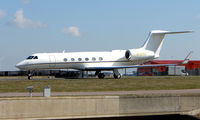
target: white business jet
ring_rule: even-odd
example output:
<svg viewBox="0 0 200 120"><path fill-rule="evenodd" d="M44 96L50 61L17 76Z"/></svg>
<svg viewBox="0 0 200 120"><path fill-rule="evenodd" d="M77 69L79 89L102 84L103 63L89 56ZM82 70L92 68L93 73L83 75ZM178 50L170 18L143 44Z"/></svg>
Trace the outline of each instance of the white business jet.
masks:
<svg viewBox="0 0 200 120"><path fill-rule="evenodd" d="M193 31L188 31L174 32L158 30L152 30L148 38L142 47L137 49L119 50L115 50L104 52L79 52L47 53L39 53L33 54L26 59L17 64L16 67L20 69L21 70L33 71L37 70L50 69L75 69L83 71L96 71L95 75L98 75L99 78L103 78L106 76L100 71L107 70L112 70L114 73L114 78L121 78L121 76L119 72L118 73L118 69L129 68L145 67L150 66L167 66L172 64L162 64L152 65L142 64L144 63L159 57L160 51L163 43L164 35L169 34L188 33ZM189 54L182 64L185 64L188 60L188 59L191 55Z"/></svg>

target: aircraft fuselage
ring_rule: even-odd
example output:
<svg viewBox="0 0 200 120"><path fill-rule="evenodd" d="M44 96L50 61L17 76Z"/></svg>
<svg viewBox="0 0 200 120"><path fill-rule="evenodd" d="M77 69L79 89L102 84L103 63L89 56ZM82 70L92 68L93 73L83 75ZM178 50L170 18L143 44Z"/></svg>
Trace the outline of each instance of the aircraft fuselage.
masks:
<svg viewBox="0 0 200 120"><path fill-rule="evenodd" d="M89 70L100 69L110 70L114 69L111 67L125 66L141 64L150 60L154 59L154 55L148 55L142 50L135 55L135 60L130 60L125 57L126 50L112 50L114 51L106 52L78 52L58 53L37 53L30 56L26 59L16 65L19 69L24 70L30 70L49 69L70 69ZM36 60L33 58L37 56ZM134 50L137 51L139 50Z"/></svg>

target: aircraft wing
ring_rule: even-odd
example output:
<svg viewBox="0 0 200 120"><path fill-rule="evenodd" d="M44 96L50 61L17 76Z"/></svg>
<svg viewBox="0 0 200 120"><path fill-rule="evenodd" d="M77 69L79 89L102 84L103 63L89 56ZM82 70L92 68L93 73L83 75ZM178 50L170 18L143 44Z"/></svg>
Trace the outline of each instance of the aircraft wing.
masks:
<svg viewBox="0 0 200 120"><path fill-rule="evenodd" d="M178 65L176 64L146 64L144 65L139 65L125 66L118 66L104 67L88 67L84 70L110 70L117 69L130 68L134 68L145 67L149 67L164 66L169 66Z"/></svg>
<svg viewBox="0 0 200 120"><path fill-rule="evenodd" d="M150 67L165 66L171 66L180 65L187 64L188 63L190 58L191 58L192 52L192 50L182 62L180 62L172 64L142 64L138 65L124 66L118 66L104 67L87 67L86 70L111 70L116 69L131 68L135 68L146 67Z"/></svg>

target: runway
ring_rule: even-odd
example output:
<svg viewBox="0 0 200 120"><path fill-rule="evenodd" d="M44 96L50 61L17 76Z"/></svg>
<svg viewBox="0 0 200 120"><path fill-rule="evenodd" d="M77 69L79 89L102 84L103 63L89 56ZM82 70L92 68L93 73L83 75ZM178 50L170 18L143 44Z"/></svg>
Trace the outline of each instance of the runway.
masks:
<svg viewBox="0 0 200 120"><path fill-rule="evenodd" d="M157 95L186 95L191 94L189 95L196 94L194 95L200 94L200 89L187 89L183 90L158 90L142 91L115 91L93 92L53 92L52 91L51 96L98 96L107 95L111 96L120 95L120 96L125 95L152 95L150 96ZM0 93L0 97L20 97L29 96L29 93L27 92L15 93L11 92L13 93ZM41 92L33 92L33 96L43 96L43 93Z"/></svg>

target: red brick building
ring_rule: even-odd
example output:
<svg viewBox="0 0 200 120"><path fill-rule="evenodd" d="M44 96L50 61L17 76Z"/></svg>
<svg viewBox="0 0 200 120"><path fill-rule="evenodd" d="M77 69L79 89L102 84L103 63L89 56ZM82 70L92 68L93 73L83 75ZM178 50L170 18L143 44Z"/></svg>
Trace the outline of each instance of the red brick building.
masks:
<svg viewBox="0 0 200 120"><path fill-rule="evenodd" d="M138 76L147 76L162 75L168 75L168 66L158 66L156 67L144 67L138 68L137 72ZM180 66L185 66L185 71L190 75L200 75L200 61L196 60L190 60L187 64L181 65L177 65ZM180 63L184 60L152 60L152 61L145 63L148 64L173 64Z"/></svg>

